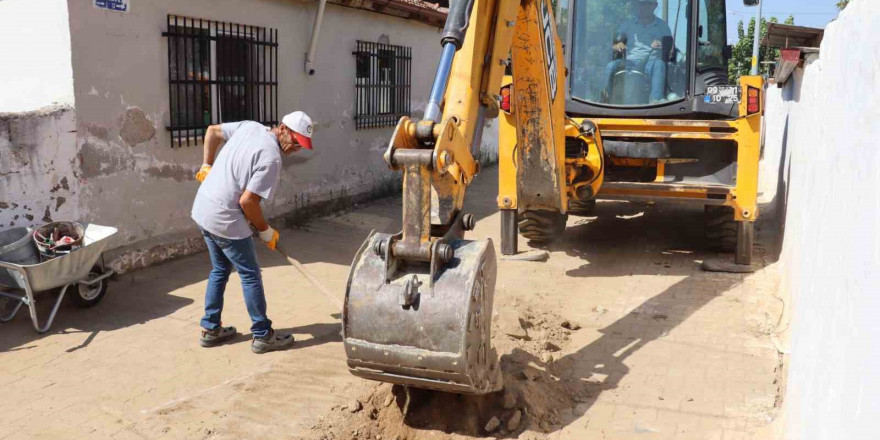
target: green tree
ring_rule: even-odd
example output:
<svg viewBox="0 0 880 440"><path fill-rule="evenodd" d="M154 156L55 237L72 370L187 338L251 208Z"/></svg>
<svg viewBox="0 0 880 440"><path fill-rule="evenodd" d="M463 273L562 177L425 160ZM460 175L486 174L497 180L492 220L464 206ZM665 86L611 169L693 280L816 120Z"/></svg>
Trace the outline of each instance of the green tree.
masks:
<svg viewBox="0 0 880 440"><path fill-rule="evenodd" d="M842 10L849 4L850 0L840 0L836 5L840 11L841 10Z"/></svg>
<svg viewBox="0 0 880 440"><path fill-rule="evenodd" d="M737 30L739 40L732 48L732 56L729 63L729 76L731 83L738 83L740 76L750 74L754 40L754 33L756 20L752 18L748 26L748 31L745 30L744 21L739 21ZM759 48L759 62L772 61L776 60L779 54L778 50L762 46ZM777 17L772 17L768 20L762 18L762 36L766 34L769 23L778 23ZM771 72L771 66L767 64L759 64L759 73L763 75L769 75ZM785 24L794 25L794 17L790 16L785 20Z"/></svg>

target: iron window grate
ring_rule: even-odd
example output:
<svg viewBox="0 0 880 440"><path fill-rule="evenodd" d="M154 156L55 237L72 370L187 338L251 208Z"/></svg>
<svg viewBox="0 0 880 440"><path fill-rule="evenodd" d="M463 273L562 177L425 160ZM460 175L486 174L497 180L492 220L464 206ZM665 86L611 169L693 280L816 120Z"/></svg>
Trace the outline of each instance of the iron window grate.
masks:
<svg viewBox="0 0 880 440"><path fill-rule="evenodd" d="M357 130L394 126L402 116L410 116L411 110L411 48L409 47L362 41L357 41L357 49L354 53L356 63L355 93L355 121Z"/></svg>
<svg viewBox="0 0 880 440"><path fill-rule="evenodd" d="M167 18L167 31L161 34L168 39L169 124L167 128L172 136L172 146L190 145L190 140L196 143L209 125L242 120L253 120L268 125L278 124L278 88L277 65L278 33L276 29L178 16L169 14Z"/></svg>

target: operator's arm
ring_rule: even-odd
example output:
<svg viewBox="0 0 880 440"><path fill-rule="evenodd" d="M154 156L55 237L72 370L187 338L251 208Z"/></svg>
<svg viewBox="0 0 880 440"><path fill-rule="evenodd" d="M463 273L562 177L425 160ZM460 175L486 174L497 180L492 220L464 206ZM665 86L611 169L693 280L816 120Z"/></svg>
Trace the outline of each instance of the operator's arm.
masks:
<svg viewBox="0 0 880 440"><path fill-rule="evenodd" d="M259 231L265 231L269 226L263 216L260 204L262 198L258 195L253 193L248 190L245 190L240 198L239 202L242 210L247 220Z"/></svg>
<svg viewBox="0 0 880 440"><path fill-rule="evenodd" d="M671 32L667 23L661 20L660 21L661 24L660 29L660 33L659 38L655 39L652 45L653 48L658 49L662 47L662 43L664 38L672 39L673 37ZM674 40L672 43L674 44Z"/></svg>
<svg viewBox="0 0 880 440"><path fill-rule="evenodd" d="M663 32L664 32L663 37L673 37L673 35L668 24L664 21L660 20L663 24L662 28Z"/></svg>
<svg viewBox="0 0 880 440"><path fill-rule="evenodd" d="M613 49L618 52L622 52L627 49L627 43L628 37L626 34L626 21L620 24L614 37Z"/></svg>

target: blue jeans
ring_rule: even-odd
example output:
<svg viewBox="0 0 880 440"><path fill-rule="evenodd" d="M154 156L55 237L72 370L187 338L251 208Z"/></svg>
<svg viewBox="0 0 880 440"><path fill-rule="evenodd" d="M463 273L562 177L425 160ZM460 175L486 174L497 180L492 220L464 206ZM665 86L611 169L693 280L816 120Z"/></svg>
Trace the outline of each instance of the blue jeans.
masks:
<svg viewBox="0 0 880 440"><path fill-rule="evenodd" d="M660 101L664 98L666 82L667 67L666 63L658 59L652 59L647 62L644 73L650 78L651 84L651 89L650 98L652 102ZM610 96L611 93L614 74L625 67L628 70L635 70L640 63L630 60L612 60L605 68L606 90Z"/></svg>
<svg viewBox="0 0 880 440"><path fill-rule="evenodd" d="M213 268L210 273L205 298L205 314L200 323L202 327L208 330L214 330L220 326L223 306L225 288L233 267L238 271L241 281L244 299L247 310L252 322L251 331L254 337L259 338L265 337L269 334L272 324L265 313L267 308L259 265L257 261L253 240L249 237L244 239L236 240L223 238L202 230L209 252Z"/></svg>

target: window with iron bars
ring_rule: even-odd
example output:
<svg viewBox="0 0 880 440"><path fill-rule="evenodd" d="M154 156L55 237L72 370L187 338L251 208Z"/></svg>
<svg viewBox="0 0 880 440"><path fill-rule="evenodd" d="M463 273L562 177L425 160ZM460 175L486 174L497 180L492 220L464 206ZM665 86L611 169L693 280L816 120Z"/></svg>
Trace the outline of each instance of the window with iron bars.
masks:
<svg viewBox="0 0 880 440"><path fill-rule="evenodd" d="M355 96L355 121L357 130L383 127L394 126L402 116L410 116L411 108L411 48L409 47L362 41L357 41L357 51L353 53L356 61Z"/></svg>
<svg viewBox="0 0 880 440"><path fill-rule="evenodd" d="M209 125L250 119L268 125L277 125L278 88L277 67L278 34L276 29L168 15L167 30L162 35L168 38L168 64L170 119L168 128L172 137L172 147L195 144Z"/></svg>

